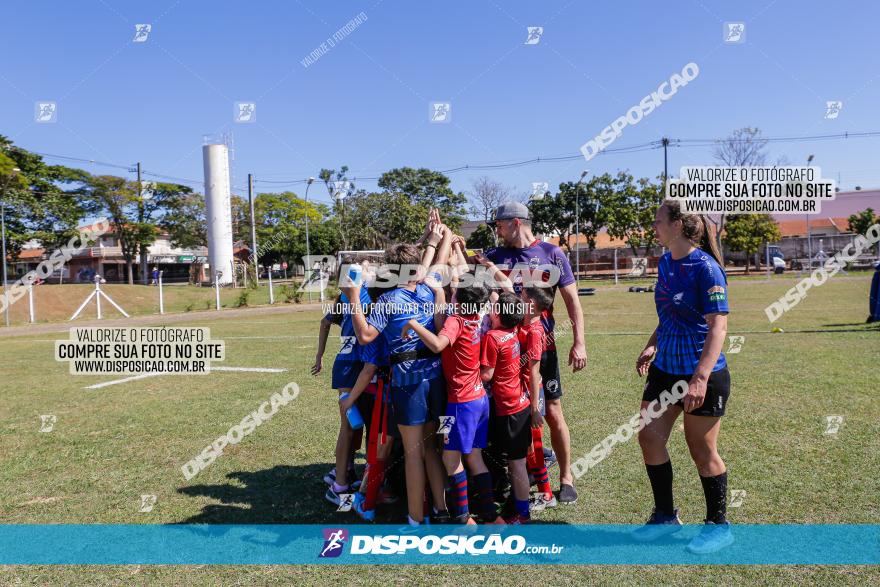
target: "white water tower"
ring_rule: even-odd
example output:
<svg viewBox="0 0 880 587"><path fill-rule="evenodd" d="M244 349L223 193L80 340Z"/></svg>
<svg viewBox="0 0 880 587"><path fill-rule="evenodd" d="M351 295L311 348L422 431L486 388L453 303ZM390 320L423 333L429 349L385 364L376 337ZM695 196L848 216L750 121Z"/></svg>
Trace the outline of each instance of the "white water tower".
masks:
<svg viewBox="0 0 880 587"><path fill-rule="evenodd" d="M203 163L204 167L208 252L212 282L219 271L223 273L219 275L219 284L224 285L231 284L233 279L233 249L229 154L227 145L223 143L208 143L203 146Z"/></svg>

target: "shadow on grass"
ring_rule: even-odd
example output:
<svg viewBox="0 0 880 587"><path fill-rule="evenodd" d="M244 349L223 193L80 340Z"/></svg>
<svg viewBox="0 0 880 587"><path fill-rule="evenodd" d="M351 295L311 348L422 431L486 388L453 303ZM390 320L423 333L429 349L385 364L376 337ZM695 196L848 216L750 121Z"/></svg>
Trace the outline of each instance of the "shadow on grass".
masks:
<svg viewBox="0 0 880 587"><path fill-rule="evenodd" d="M200 513L179 521L178 524L348 524L365 523L353 512L339 512L324 496L328 488L322 478L334 465L330 463L315 463L298 466L281 465L257 471L238 471L227 474L228 483L209 485L193 485L177 488L178 493L193 497L205 497L221 502L205 505ZM407 519L406 502L402 486L398 486L401 497L395 504L378 505L375 523L382 524L399 524ZM542 524L569 524L561 520L544 520L538 513L533 521Z"/></svg>
<svg viewBox="0 0 880 587"><path fill-rule="evenodd" d="M334 463L314 463L300 466L281 465L257 471L238 471L227 474L228 483L209 485L193 485L177 488L179 493L193 497L204 496L222 503L205 505L200 513L178 522L182 524L290 524L357 523L361 521L353 512L337 512L335 506L324 498L328 486L323 481L323 476L333 467ZM391 520L405 519L405 512L399 503L378 508L377 523L387 523Z"/></svg>
<svg viewBox="0 0 880 587"><path fill-rule="evenodd" d="M828 328L855 327L862 326L866 330L880 329L880 322L873 323L859 322L853 323L828 324L824 324L821 326Z"/></svg>

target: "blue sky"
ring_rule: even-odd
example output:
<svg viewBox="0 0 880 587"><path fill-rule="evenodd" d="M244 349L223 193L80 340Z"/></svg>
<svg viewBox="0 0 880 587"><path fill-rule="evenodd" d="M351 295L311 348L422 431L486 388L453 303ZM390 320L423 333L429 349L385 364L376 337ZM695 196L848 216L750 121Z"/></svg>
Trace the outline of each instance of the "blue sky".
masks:
<svg viewBox="0 0 880 587"><path fill-rule="evenodd" d="M144 170L201 181L202 135L232 131L235 145L234 184L244 186L247 172L256 174L258 191L292 189L302 195L302 186L264 183L315 176L320 168L349 165L353 177L369 177L398 166L424 166L436 169L571 154L690 61L699 64L699 76L635 126L627 127L612 147L637 145L665 137L691 139L724 137L739 126L758 126L769 136L800 136L880 130L880 69L878 65L880 6L875 2L802 3L792 0L647 2L452 0L440 2L373 0L367 2L168 0L139 1L7 2L0 27L5 49L0 78L0 132L30 150L124 164L142 161ZM595 173L625 169L640 177L662 173L662 149L506 169L451 173L454 189L468 191L474 179L485 174L527 194L532 182L576 180L583 168ZM811 152L825 176L840 177L842 187L880 188L880 138L772 144L770 154L800 165ZM367 20L307 68L300 61L361 11ZM669 169L711 162L711 147L669 149ZM34 121L34 102L44 100L58 103L58 123L40 125ZM724 44L722 37L724 21L746 22L745 43ZM431 101L450 101L453 120L448 124L429 123ZM256 102L256 123L233 123L234 102ZM150 23L153 29L145 43L132 43L136 23ZM826 100L842 100L843 108L837 120L824 118ZM544 26L540 43L526 46L527 26ZM121 170L71 163L97 173L126 174ZM326 190L312 188L309 196L327 200ZM375 182L359 178L357 187L374 188Z"/></svg>

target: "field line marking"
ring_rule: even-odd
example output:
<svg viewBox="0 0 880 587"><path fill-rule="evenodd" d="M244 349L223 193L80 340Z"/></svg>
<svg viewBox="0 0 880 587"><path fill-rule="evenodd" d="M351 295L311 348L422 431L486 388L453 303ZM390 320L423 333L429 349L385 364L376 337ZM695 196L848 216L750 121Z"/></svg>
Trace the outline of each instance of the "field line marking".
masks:
<svg viewBox="0 0 880 587"><path fill-rule="evenodd" d="M154 376L162 375L165 373L146 373L107 382L100 383L85 387L84 389L97 389L112 385L119 384L142 379Z"/></svg>
<svg viewBox="0 0 880 587"><path fill-rule="evenodd" d="M146 373L128 377L121 379L104 382L84 387L84 389L97 389L109 386L161 375L184 375L187 373L166 373L156 372L154 373ZM210 371L237 372L250 372L277 373L286 372L288 369L276 368L237 367L219 367L212 367Z"/></svg>
<svg viewBox="0 0 880 587"><path fill-rule="evenodd" d="M254 372L277 373L285 372L288 369L278 368L266 368L244 367L224 367L219 366L215 367L211 367L211 371L245 372Z"/></svg>

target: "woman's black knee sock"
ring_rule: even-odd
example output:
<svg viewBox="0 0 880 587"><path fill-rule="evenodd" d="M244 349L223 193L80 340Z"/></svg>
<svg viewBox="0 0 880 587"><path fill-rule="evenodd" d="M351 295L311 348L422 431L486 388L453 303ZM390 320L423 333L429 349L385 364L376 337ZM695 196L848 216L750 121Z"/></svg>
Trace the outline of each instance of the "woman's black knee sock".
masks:
<svg viewBox="0 0 880 587"><path fill-rule="evenodd" d="M671 460L659 465L645 465L651 485L655 503L655 507L658 512L662 512L671 516L674 510L673 499L673 472Z"/></svg>
<svg viewBox="0 0 880 587"><path fill-rule="evenodd" d="M704 492L707 512L706 517L706 521L718 524L726 522L727 479L727 471L714 477L700 477Z"/></svg>

